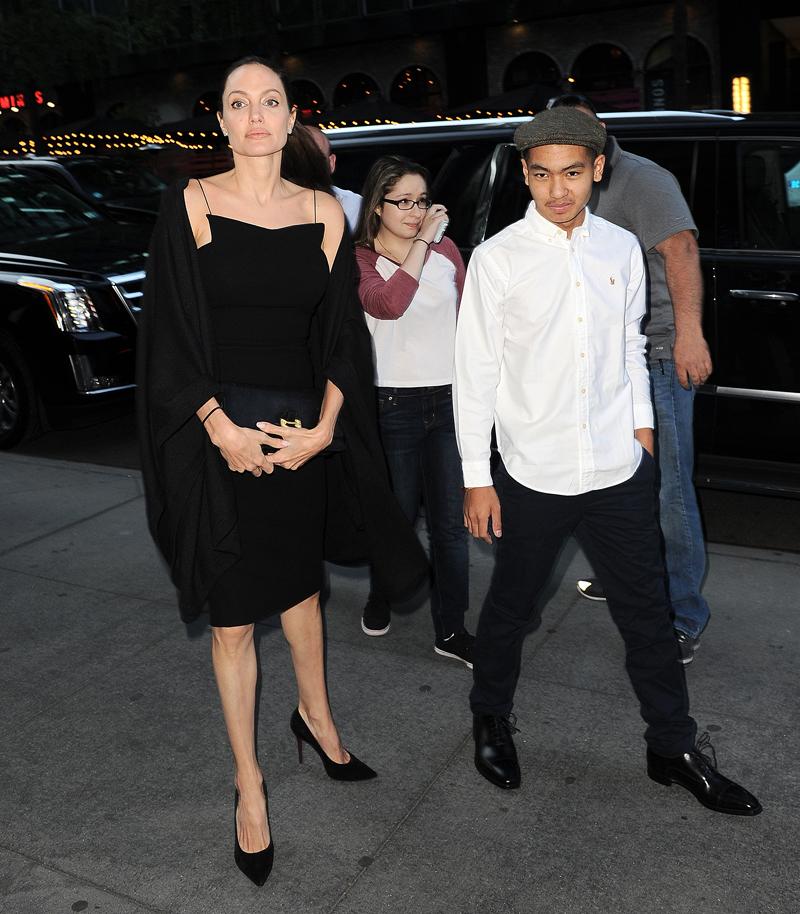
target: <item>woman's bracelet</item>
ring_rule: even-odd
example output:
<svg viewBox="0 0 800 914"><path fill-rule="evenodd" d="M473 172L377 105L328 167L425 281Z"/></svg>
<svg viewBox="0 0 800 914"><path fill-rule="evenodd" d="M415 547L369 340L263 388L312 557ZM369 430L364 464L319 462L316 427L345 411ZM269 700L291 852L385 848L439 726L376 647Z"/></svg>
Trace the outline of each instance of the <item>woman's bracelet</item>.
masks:
<svg viewBox="0 0 800 914"><path fill-rule="evenodd" d="M419 238L415 238L412 243L416 242L420 242L424 243L428 247L430 247L430 242L426 241L425 239Z"/></svg>
<svg viewBox="0 0 800 914"><path fill-rule="evenodd" d="M222 406L218 405L209 411L202 421L202 425L205 425L210 416L215 412L222 409Z"/></svg>

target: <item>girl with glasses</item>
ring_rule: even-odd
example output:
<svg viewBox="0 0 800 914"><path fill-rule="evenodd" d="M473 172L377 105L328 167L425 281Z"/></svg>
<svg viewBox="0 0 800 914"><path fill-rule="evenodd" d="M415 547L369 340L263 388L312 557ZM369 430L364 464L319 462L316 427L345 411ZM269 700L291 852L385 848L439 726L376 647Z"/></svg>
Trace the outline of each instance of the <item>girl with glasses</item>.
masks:
<svg viewBox="0 0 800 914"><path fill-rule="evenodd" d="M463 521L461 471L453 421L452 388L456 318L466 270L457 246L445 236L435 240L448 213L444 205L431 202L427 169L402 157L393 155L380 158L370 169L363 191L363 205L356 241L356 257L360 271L359 293L373 341L380 431L395 495L408 519L414 523L422 498L430 539L433 577L431 599L436 654L462 661L471 669L473 636L464 629L464 618L468 603L468 545ZM367 635L380 636L390 631L390 603L374 582L362 619L362 629Z"/></svg>

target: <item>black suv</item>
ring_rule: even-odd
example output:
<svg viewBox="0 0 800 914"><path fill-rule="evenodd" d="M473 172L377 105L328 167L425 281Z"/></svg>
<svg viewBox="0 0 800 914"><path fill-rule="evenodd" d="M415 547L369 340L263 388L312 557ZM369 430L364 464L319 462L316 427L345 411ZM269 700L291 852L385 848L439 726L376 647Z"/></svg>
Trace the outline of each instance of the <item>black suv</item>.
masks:
<svg viewBox="0 0 800 914"><path fill-rule="evenodd" d="M52 157L29 157L6 161L17 169L55 181L74 195L91 203L94 208L116 221L154 224L159 205L166 184L141 162L117 156L73 157L58 160Z"/></svg>
<svg viewBox="0 0 800 914"><path fill-rule="evenodd" d="M670 170L679 181L698 226L706 288L704 327L715 364L711 382L698 389L695 425L700 485L800 496L800 118L681 112L599 115L623 148L653 160ZM328 134L337 155L336 183L358 191L369 166L379 154L396 152L427 165L434 175L432 196L449 207L449 234L467 257L475 246L521 216L530 199L511 138L515 127L528 118L335 129Z"/></svg>
<svg viewBox="0 0 800 914"><path fill-rule="evenodd" d="M13 166L0 164L0 448L12 447L44 423L60 424L82 414L96 415L109 405L130 407L133 398L136 316L142 291L145 260L151 225L121 225L50 179Z"/></svg>

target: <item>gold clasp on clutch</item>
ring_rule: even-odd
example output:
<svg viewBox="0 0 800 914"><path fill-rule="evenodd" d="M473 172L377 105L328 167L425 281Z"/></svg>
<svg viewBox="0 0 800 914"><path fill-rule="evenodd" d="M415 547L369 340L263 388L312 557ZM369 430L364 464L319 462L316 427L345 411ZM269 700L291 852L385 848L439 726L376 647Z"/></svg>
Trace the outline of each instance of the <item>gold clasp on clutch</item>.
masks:
<svg viewBox="0 0 800 914"><path fill-rule="evenodd" d="M302 428L302 424L300 419L288 420L284 418L280 418L280 427L294 427L298 429Z"/></svg>

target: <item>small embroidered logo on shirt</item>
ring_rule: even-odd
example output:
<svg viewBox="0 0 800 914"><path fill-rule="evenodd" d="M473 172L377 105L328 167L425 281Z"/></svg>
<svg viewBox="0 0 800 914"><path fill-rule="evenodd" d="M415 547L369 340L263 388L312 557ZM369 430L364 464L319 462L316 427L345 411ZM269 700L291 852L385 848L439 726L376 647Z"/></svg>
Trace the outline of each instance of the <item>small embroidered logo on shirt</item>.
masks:
<svg viewBox="0 0 800 914"><path fill-rule="evenodd" d="M610 284L613 285L615 284L615 279L612 275L609 279Z"/></svg>

